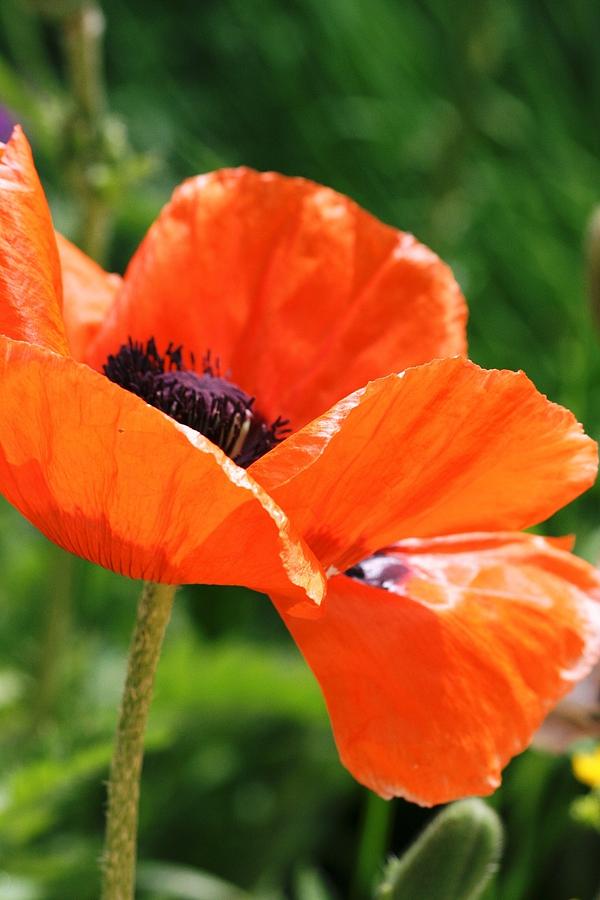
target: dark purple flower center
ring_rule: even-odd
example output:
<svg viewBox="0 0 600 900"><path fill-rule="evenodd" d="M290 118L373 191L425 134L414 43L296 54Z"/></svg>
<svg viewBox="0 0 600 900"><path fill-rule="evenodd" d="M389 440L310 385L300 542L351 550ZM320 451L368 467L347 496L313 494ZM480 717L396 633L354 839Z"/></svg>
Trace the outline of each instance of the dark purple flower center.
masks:
<svg viewBox="0 0 600 900"><path fill-rule="evenodd" d="M146 402L167 414L180 423L198 431L219 447L240 466L247 467L285 437L289 430L285 427L289 422L279 417L269 425L254 407L254 399L233 383L221 376L218 363L213 366L209 353L204 359L201 373L195 371L195 358L190 354L190 369L184 365L182 347L168 346L163 356L158 353L154 338L149 339L145 345L131 339L114 355L110 355L103 368L105 374L110 380L140 397Z"/></svg>
<svg viewBox="0 0 600 900"><path fill-rule="evenodd" d="M410 573L410 569L396 557L382 552L369 557L346 570L344 574L371 586L381 588L392 592L397 591Z"/></svg>

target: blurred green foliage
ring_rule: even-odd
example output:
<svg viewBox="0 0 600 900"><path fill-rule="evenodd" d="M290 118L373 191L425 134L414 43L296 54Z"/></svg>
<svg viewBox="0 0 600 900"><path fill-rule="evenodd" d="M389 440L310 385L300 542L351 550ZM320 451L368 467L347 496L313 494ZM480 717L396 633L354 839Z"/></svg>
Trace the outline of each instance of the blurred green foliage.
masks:
<svg viewBox="0 0 600 900"><path fill-rule="evenodd" d="M600 436L598 336L585 298L581 247L585 224L600 195L600 64L597 49L600 7L591 0L572 0L567 8L548 0L465 3L381 0L183 0L169 5L155 0L105 0L107 81L111 110L125 123L145 181L127 178L120 184L111 265L119 271L175 184L188 175L221 165L246 164L310 177L346 192L386 221L412 231L452 264L469 301L471 356L483 365L525 369L548 396L572 408L593 436ZM378 873L385 850L401 851L430 815L401 801L393 804L380 841L365 844L362 830L364 794L339 765L319 692L266 599L233 589L189 588L181 591L161 662L150 726L142 795L139 888L143 900L261 897L312 900L365 896L364 872ZM96 870L103 825L103 788L138 586L80 562L68 563L6 505L0 510L0 897L4 900L87 900L97 896ZM573 781L567 762L531 750L512 764L493 802L507 829L505 859L486 900L592 900L600 884L599 836L569 818L570 803L584 790ZM28 130L58 225L75 235L76 217L68 174L70 100L64 84L59 25L22 0L0 3L0 98ZM68 565L75 601L57 673L57 694L51 710L39 703L46 608ZM594 559L600 554L597 490L578 501L548 525L549 533L577 532L580 552Z"/></svg>

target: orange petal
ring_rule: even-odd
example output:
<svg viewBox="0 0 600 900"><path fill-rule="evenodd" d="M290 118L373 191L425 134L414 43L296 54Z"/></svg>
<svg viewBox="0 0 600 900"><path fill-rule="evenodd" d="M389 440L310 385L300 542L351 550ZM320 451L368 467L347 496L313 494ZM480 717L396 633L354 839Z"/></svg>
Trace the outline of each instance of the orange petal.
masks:
<svg viewBox="0 0 600 900"><path fill-rule="evenodd" d="M326 569L331 564L341 571L376 550L403 537L435 535L469 531L516 530L538 523L593 484L597 467L597 444L585 435L571 413L541 396L523 373L484 370L465 360L456 358L438 361L374 382L349 397L256 462L248 471L291 517Z"/></svg>
<svg viewBox="0 0 600 900"><path fill-rule="evenodd" d="M83 360L87 353L89 347L114 300L115 295L123 280L117 275L107 273L73 244L57 232L56 237L62 273L63 291L63 316L71 354L76 360Z"/></svg>
<svg viewBox="0 0 600 900"><path fill-rule="evenodd" d="M284 414L296 429L370 379L440 356L465 352L466 305L450 270L430 251L410 236L384 225L346 197L303 179L241 169L220 171L188 181L180 187L149 232L126 273L124 288L89 360L97 369L129 336L144 341L153 335L161 348L173 340L201 357L209 348L235 382L256 398L258 407L268 419Z"/></svg>
<svg viewBox="0 0 600 900"><path fill-rule="evenodd" d="M283 590L283 594L319 600L324 584L318 563L307 548L295 536L285 515L246 474L205 438L153 408L84 365L29 345L0 338L0 489L6 498L48 537L66 549L123 575L169 583L201 582L245 585L265 592Z"/></svg>
<svg viewBox="0 0 600 900"><path fill-rule="evenodd" d="M384 797L401 796L427 806L467 796L489 794L500 784L500 771L512 756L524 749L549 708L588 672L600 653L600 577L597 570L536 535L460 535L450 539L406 542L395 546L393 558L407 568L390 592L341 575L333 578L321 608L305 603L290 611L289 604L277 600L277 607L323 689L342 761L358 780Z"/></svg>
<svg viewBox="0 0 600 900"><path fill-rule="evenodd" d="M12 338L38 344L62 354L68 352L61 312L61 275L53 227L46 199L35 169L29 145L21 129L17 125L8 144L0 144L0 333Z"/></svg>

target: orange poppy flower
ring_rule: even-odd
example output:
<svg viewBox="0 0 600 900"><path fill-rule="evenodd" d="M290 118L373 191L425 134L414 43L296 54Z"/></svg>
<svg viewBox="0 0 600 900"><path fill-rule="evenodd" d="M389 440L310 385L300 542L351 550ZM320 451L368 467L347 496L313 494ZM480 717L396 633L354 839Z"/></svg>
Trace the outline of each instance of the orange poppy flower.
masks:
<svg viewBox="0 0 600 900"><path fill-rule="evenodd" d="M515 533L542 520L593 483L597 449L569 412L545 400L522 373L485 372L463 358L466 305L448 268L413 238L380 223L346 198L305 180L239 169L203 175L182 184L150 230L122 279L106 274L63 238L56 240L26 140L18 129L0 154L0 490L26 517L61 546L120 573L155 581L243 584L270 594L323 688L342 760L359 780L384 796L403 795L426 805L494 789L505 761L525 746L547 709L588 669L600 651L599 577L561 542Z"/></svg>

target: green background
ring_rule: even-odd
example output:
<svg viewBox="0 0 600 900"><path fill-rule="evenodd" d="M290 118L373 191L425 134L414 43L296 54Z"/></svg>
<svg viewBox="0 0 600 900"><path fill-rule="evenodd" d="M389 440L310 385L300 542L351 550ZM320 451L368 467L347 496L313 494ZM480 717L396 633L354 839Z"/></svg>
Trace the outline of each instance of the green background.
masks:
<svg viewBox="0 0 600 900"><path fill-rule="evenodd" d="M591 435L599 436L599 334L586 296L582 245L586 223L600 195L600 6L592 1L471 3L334 0L181 0L106 0L106 74L110 109L125 123L134 152L130 176L110 189L117 221L108 264L119 272L173 187L190 174L225 165L245 164L313 178L347 193L384 220L416 234L451 264L470 304L470 356L481 365L525 369L543 393L573 409ZM207 872L263 897L309 900L366 896L365 886L388 850L400 851L432 814L402 802L372 803L338 763L319 691L267 600L239 589L195 588L181 590L160 666L144 773L140 839L140 898L235 898L235 892L205 880ZM97 896L96 863L101 847L105 777L138 585L60 554L5 505L0 508L0 896L5 900L86 900ZM569 816L569 804L584 788L573 780L568 760L530 750L511 765L494 802L508 830L504 861L488 897L497 900L593 898L600 885L599 837ZM61 21L17 0L0 4L0 99L27 128L58 225L77 238L67 134L71 103L62 62ZM579 552L593 560L600 551L597 492L591 491L548 524L547 533L577 532ZM48 634L47 611L69 584L72 601L64 630Z"/></svg>

